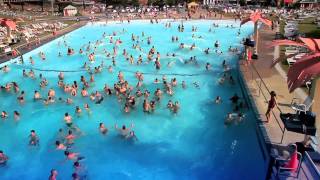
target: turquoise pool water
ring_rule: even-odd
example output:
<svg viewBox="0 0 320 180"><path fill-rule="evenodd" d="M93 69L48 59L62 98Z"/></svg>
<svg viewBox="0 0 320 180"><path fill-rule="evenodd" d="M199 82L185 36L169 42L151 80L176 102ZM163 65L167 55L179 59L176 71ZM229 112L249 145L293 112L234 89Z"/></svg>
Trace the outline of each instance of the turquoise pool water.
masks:
<svg viewBox="0 0 320 180"><path fill-rule="evenodd" d="M162 21L158 24L151 24L145 21L136 21L129 24L111 23L105 26L103 23L89 24L62 37L40 47L24 55L25 64L10 64L10 73L1 72L0 85L15 81L20 85L20 91L25 90L25 102L22 106L17 100L17 94L0 90L0 110L8 112L9 118L0 121L0 147L10 158L5 166L0 167L0 179L46 179L53 168L58 170L58 179L70 179L74 170L72 161L66 161L63 151L55 150L55 142L58 138L58 129L62 128L66 132L67 128L63 119L66 112L72 115L74 124L80 128L83 134L75 133L77 137L70 151L79 153L86 158L80 162L83 167L81 175L85 174L88 179L157 179L161 180L180 179L264 179L264 163L255 132L255 118L250 110L242 110L246 116L243 122L226 126L224 120L227 113L232 111L232 104L229 99L235 92L241 97L241 91L237 77L236 63L238 56L227 51L229 46L240 48L240 40L252 33L252 25L246 25L241 28L241 35L237 36L239 24L232 21L184 21L185 31L179 33L177 28L180 22L171 22L171 28L165 28L166 21ZM165 73L168 80L175 77L179 81L172 97L165 93L152 114L144 113L142 109L143 97L137 99L136 108L127 113L123 112L124 103L118 101L115 95L109 96L103 92L104 84L111 86L118 81L117 76L119 71L123 72L125 79L136 89L137 80L134 73L138 71L145 73L141 91L148 89L151 94L149 99L154 98L154 91L158 88L163 89L162 83L157 84L153 83L155 78L161 79ZM57 86L59 71L64 71L66 83L71 84L76 80L81 90L80 76L84 75L88 82L91 76L81 67L86 61L91 68L100 65L103 60L104 66L102 73L94 74L95 82L90 84L89 93L99 91L104 95L104 101L100 104L96 104L87 97L83 98L78 90L78 96L72 97ZM57 101L47 106L41 101L33 101L33 93L36 89L45 98L50 88L54 89L57 97L74 99L72 105ZM107 67L113 64L111 58L106 56L103 49L112 54L114 45L108 42L113 32L117 32L114 39L120 38L122 42L119 46L113 73L108 72ZM133 124L138 141L133 142L119 137L115 124L129 126ZM224 59L232 68L231 73L236 81L234 86L226 81L222 86L217 82L224 72L221 64ZM156 70L153 62L147 63L147 53L153 44L161 56L161 70ZM40 138L40 147L29 147L29 134L33 128ZM101 40L95 51L95 63L89 63L85 50L90 40L91 46L89 53L93 52L96 40ZM175 116L165 107L169 99L180 103L180 110ZM140 37L141 51L132 48L131 33ZM34 69L37 78L33 79L22 76L22 69ZM130 64L122 54L124 47L134 58L135 64ZM41 89L39 76L40 72L49 81L48 86ZM102 135L98 129L100 121L104 123L109 130L107 135ZM217 39L220 43L221 56L214 52L214 43ZM182 41L188 47L195 42L196 48L192 51L188 48L180 49L179 45ZM21 117L17 123L13 118L13 110L19 111ZM183 63L192 56L196 56L198 64L192 63ZM79 118L75 113L75 106L80 106L83 112ZM213 102L216 96L221 96L223 103L218 105ZM76 53L71 56L67 56L67 47L73 48ZM84 103L89 103L92 113L87 113L84 109ZM144 58L141 66L136 64L139 54ZM47 60L40 60L39 52L45 52ZM171 36L179 36L179 42L171 42ZM207 55L202 51L209 46L211 52ZM205 65L208 61L212 67L206 72ZM175 53L177 57L166 57L166 53ZM32 66L29 61L30 55L36 63ZM187 87L183 89L180 84L184 79ZM149 36L153 37L149 46L146 42ZM197 26L197 32L191 32L192 26ZM81 47L85 51L81 56L78 52ZM238 28L226 28L226 25L232 25ZM213 27L212 23L218 23L220 27ZM57 57L60 51L63 57ZM208 31L211 26L212 32Z"/></svg>

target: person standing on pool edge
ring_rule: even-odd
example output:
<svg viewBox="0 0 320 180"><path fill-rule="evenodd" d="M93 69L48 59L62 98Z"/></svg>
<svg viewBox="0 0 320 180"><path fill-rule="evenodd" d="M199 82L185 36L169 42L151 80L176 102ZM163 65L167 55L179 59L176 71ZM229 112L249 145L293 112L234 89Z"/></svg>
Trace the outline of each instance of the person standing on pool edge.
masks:
<svg viewBox="0 0 320 180"><path fill-rule="evenodd" d="M270 122L269 121L270 116L270 112L272 111L275 106L278 106L276 100L276 93L273 91L271 91L270 94L271 97L268 103L268 108L266 114L265 114L267 119L266 123Z"/></svg>

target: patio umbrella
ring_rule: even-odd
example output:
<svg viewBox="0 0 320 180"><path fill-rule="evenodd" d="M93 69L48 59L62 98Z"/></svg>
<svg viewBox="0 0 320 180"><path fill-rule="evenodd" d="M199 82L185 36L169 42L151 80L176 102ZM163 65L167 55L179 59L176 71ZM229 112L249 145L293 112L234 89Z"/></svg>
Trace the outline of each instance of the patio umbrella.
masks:
<svg viewBox="0 0 320 180"><path fill-rule="evenodd" d="M255 11L257 12L253 12L250 16L246 18L241 21L240 25L242 25L250 21L253 21L251 22L255 23L259 21L260 21L268 26L272 26L272 21L271 21L268 19L263 17L261 12L259 11Z"/></svg>
<svg viewBox="0 0 320 180"><path fill-rule="evenodd" d="M288 73L288 77L287 81L288 87L290 93L294 91L297 88L304 84L308 81L314 76L320 75L320 60L319 62L320 54L320 39L306 38L299 37L299 41L301 41L301 42L286 40L277 40L272 42L271 46L282 45L291 45L295 46L306 47L309 51L310 52L303 56L299 60L290 67ZM277 59L273 61L272 66L273 66L281 60ZM298 54L300 54L300 52L293 54L285 57L287 58L290 56L294 56Z"/></svg>
<svg viewBox="0 0 320 180"><path fill-rule="evenodd" d="M292 46L304 47L308 48L304 43L296 42L297 41L285 40L274 40L269 47L280 46L284 45L289 46L289 45ZM293 57L301 53L299 52L297 53L291 54L284 57L280 57L276 59L274 59L271 65L271 67L275 66L275 64L276 64L282 60L285 59Z"/></svg>
<svg viewBox="0 0 320 180"><path fill-rule="evenodd" d="M246 18L241 21L240 26L250 21L252 21L254 24L254 35L255 39L254 37L256 43L255 50L255 51L257 55L258 47L258 28L257 30L258 23L259 21L266 25L270 27L272 26L272 21L271 21L266 18L262 17L262 13L259 11L255 11L257 12L253 12L250 16Z"/></svg>
<svg viewBox="0 0 320 180"><path fill-rule="evenodd" d="M12 30L16 29L16 23L14 21L7 19L0 19L1 26L4 26L10 28Z"/></svg>
<svg viewBox="0 0 320 180"><path fill-rule="evenodd" d="M295 63L294 63L292 67L289 68L287 81L288 87L290 93L294 91L297 88L304 84L308 81L313 77L319 75L320 75L320 52L311 55L307 55L303 57Z"/></svg>

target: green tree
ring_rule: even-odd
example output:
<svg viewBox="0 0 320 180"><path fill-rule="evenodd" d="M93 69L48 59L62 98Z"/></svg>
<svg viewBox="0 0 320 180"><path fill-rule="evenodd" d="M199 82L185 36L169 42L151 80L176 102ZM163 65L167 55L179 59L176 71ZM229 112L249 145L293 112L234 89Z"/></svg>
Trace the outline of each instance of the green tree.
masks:
<svg viewBox="0 0 320 180"><path fill-rule="evenodd" d="M245 6L247 4L246 0L240 0L240 4L241 6Z"/></svg>
<svg viewBox="0 0 320 180"><path fill-rule="evenodd" d="M168 5L173 6L171 5L176 5L177 3L177 1L175 0L165 0L165 3Z"/></svg>
<svg viewBox="0 0 320 180"><path fill-rule="evenodd" d="M140 4L139 5L139 0L132 0L131 3L131 5L135 6L139 6Z"/></svg>

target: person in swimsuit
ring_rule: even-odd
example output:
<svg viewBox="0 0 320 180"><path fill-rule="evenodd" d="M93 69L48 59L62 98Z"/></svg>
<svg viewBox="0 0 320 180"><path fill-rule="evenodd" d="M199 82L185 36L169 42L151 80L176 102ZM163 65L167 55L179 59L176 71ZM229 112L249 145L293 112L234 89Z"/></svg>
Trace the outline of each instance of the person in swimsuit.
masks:
<svg viewBox="0 0 320 180"><path fill-rule="evenodd" d="M273 91L271 91L270 94L271 97L268 103L268 107L267 111L265 115L266 115L266 119L267 119L266 123L268 123L270 118L270 114L274 107L277 106L276 97L276 93Z"/></svg>
<svg viewBox="0 0 320 180"><path fill-rule="evenodd" d="M67 113L65 113L64 119L67 126L70 128L72 127L72 117Z"/></svg>
<svg viewBox="0 0 320 180"><path fill-rule="evenodd" d="M81 154L67 151L64 151L64 155L65 155L67 160L71 160L76 162L81 160L85 158L81 156L78 156Z"/></svg>
<svg viewBox="0 0 320 180"><path fill-rule="evenodd" d="M0 165L5 165L7 162L9 158L6 156L2 150L0 150Z"/></svg>
<svg viewBox="0 0 320 180"><path fill-rule="evenodd" d="M57 178L58 173L56 169L52 169L50 173L49 180L56 180Z"/></svg>
<svg viewBox="0 0 320 180"><path fill-rule="evenodd" d="M66 150L67 148L64 144L57 140L55 143L56 147L56 150Z"/></svg>
<svg viewBox="0 0 320 180"><path fill-rule="evenodd" d="M99 126L99 130L101 134L106 135L108 131L109 130L105 127L104 123L100 123Z"/></svg>
<svg viewBox="0 0 320 180"><path fill-rule="evenodd" d="M39 139L35 131L36 130L31 130L30 132L32 133L29 135L30 139L29 141L29 145L35 146L39 145Z"/></svg>

